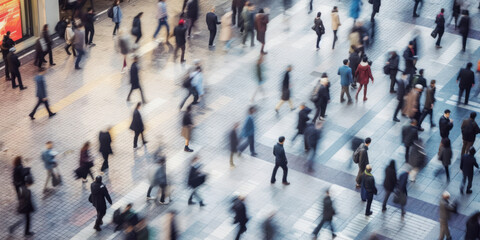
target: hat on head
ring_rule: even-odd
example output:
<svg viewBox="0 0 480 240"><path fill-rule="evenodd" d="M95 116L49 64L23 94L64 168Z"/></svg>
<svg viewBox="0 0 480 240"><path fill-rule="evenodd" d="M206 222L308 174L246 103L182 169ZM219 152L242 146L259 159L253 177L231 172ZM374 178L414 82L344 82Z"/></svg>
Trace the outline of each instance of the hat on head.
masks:
<svg viewBox="0 0 480 240"><path fill-rule="evenodd" d="M423 90L423 86L420 84L416 84L415 87L416 88L422 90Z"/></svg>
<svg viewBox="0 0 480 240"><path fill-rule="evenodd" d="M15 49L17 48L13 47L8 50L11 52L15 52L17 50Z"/></svg>

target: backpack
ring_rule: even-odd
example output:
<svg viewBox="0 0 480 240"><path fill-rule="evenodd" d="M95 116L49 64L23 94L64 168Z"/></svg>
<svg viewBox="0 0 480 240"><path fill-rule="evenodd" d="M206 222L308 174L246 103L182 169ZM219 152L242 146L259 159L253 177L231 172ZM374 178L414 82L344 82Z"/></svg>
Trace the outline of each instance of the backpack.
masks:
<svg viewBox="0 0 480 240"><path fill-rule="evenodd" d="M113 6L109 8L107 12L107 16L110 18L113 18L114 17Z"/></svg>
<svg viewBox="0 0 480 240"><path fill-rule="evenodd" d="M320 88L320 80L315 87L311 94L310 100L315 103L316 101L317 103L318 97L318 92Z"/></svg>
<svg viewBox="0 0 480 240"><path fill-rule="evenodd" d="M357 164L359 163L360 155L361 151L363 150L363 146L362 145L358 147L353 154L353 162Z"/></svg>
<svg viewBox="0 0 480 240"><path fill-rule="evenodd" d="M420 77L420 75L414 75L413 80L412 78L411 86L414 87L415 87L415 86L417 83Z"/></svg>

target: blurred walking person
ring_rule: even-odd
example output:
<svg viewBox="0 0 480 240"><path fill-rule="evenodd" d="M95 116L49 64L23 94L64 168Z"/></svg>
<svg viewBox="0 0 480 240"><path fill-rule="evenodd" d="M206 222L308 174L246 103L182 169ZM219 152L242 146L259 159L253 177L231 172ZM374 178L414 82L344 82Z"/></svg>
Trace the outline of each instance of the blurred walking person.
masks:
<svg viewBox="0 0 480 240"><path fill-rule="evenodd" d="M134 17L132 25L131 34L136 37L135 44L138 44L139 41L142 36L141 18L143 16L143 12L140 12Z"/></svg>
<svg viewBox="0 0 480 240"><path fill-rule="evenodd" d="M461 184L460 189L461 194L463 194L465 183L468 179L467 189L466 193L469 194L473 193L472 192L471 190L472 184L474 171L474 167L479 168L479 165L478 165L474 156L476 152L475 148L471 147L468 154L466 154L462 155L461 159L460 168L462 170L463 176Z"/></svg>
<svg viewBox="0 0 480 240"><path fill-rule="evenodd" d="M222 23L218 21L218 18L215 13L215 9L213 6L210 12L206 14L206 22L210 33L209 40L209 47L213 47L215 46L213 42L217 32L217 26L215 26Z"/></svg>
<svg viewBox="0 0 480 240"><path fill-rule="evenodd" d="M52 141L48 141L47 143L46 141L46 149L42 152L41 156L43 163L44 161L44 166L47 172L47 176L44 187L43 191L46 192L47 190L47 185L49 181L52 177L59 177L59 173L55 173L54 169L58 166L57 162L55 158L58 153L59 152L53 151L53 143Z"/></svg>
<svg viewBox="0 0 480 240"><path fill-rule="evenodd" d="M420 105L420 95L423 89L423 86L419 84L416 84L414 88L409 91L405 98L405 104L403 110L402 109L403 114L410 118L412 120L416 120L418 124L418 121L421 115L419 111Z"/></svg>
<svg viewBox="0 0 480 240"><path fill-rule="evenodd" d="M134 135L133 146L134 149L137 149L137 144L139 135L141 135L142 141L144 146L146 145L147 141L145 140L143 132L144 132L144 126L143 122L142 117L139 110L140 110L142 103L138 102L135 109L133 113L132 121L130 127L131 130L134 131Z"/></svg>
<svg viewBox="0 0 480 240"><path fill-rule="evenodd" d="M454 28L456 31L457 27L458 20L460 13L461 10L460 5L460 0L453 0L452 13L452 15L448 22L450 24L452 19L454 19Z"/></svg>
<svg viewBox="0 0 480 240"><path fill-rule="evenodd" d="M396 93L396 91L394 89L395 84L397 80L396 81L396 76L398 72L399 68L398 69L399 63L399 57L396 52L397 51L391 51L390 54L390 56L387 63L389 72L388 71L390 78L390 93Z"/></svg>
<svg viewBox="0 0 480 240"><path fill-rule="evenodd" d="M79 70L80 68L81 70L80 65L79 65L82 59L85 54L85 42L84 40L85 36L85 32L84 28L82 24L79 24L76 28L74 33L75 37L74 38L74 46L75 50L77 53L77 55L75 63L75 69Z"/></svg>
<svg viewBox="0 0 480 240"><path fill-rule="evenodd" d="M369 79L371 79L373 85L374 79L371 70L370 66L368 63L368 59L367 57L363 57L362 61L359 65L356 70L355 75L357 78L357 80L360 85L355 96L355 98L358 102L358 96L363 86L364 92L364 94L363 101L367 101L367 86L369 82Z"/></svg>
<svg viewBox="0 0 480 240"><path fill-rule="evenodd" d="M235 240L239 240L241 235L242 234L247 231L246 224L249 219L248 219L246 211L245 200L245 196L239 196L234 202L232 208L235 214L234 219L234 224L237 223L239 224L239 229L237 234Z"/></svg>
<svg viewBox="0 0 480 240"><path fill-rule="evenodd" d="M102 182L102 178L101 176L97 176L94 180L96 181L91 184L91 195L89 196L89 200L95 208L97 212L97 217L95 222L94 229L97 231L101 231L100 227L103 223L102 219L106 213L107 207L105 199L112 205L112 201L110 196L106 187Z"/></svg>
<svg viewBox="0 0 480 240"><path fill-rule="evenodd" d="M94 165L92 157L90 154L89 147L90 149L90 143L87 141L82 147L80 153L80 159L79 163L82 175L79 177L83 178L82 183L86 183L87 181L87 175L90 175L93 182L94 178L91 169Z"/></svg>
<svg viewBox="0 0 480 240"><path fill-rule="evenodd" d="M241 133L242 138L246 138L243 143L239 145L238 149L239 153L239 157L246 148L248 146L249 146L251 155L252 156L254 157L258 155L255 151L255 145L254 147L255 142L254 138L255 130L255 125L253 116L256 111L255 107L251 106L248 111L248 115L246 119L243 127Z"/></svg>
<svg viewBox="0 0 480 240"><path fill-rule="evenodd" d="M412 77L415 73L417 68L415 67L417 60L417 53L414 48L414 42L412 41L410 41L407 48L405 49L403 53L403 57L405 62L405 66L404 73L409 74L411 79Z"/></svg>
<svg viewBox="0 0 480 240"><path fill-rule="evenodd" d="M418 140L418 129L417 122L414 118L410 121L410 125L407 125L402 128L402 143L404 144L405 148L405 162L408 163L409 156L410 152L410 149L414 142L414 141Z"/></svg>
<svg viewBox="0 0 480 240"><path fill-rule="evenodd" d="M14 89L18 87L22 90L26 89L27 87L23 85L22 80L21 74L20 73L20 69L21 63L18 57L15 52L16 52L16 48L12 47L9 51L10 51L7 56L8 65L11 76L12 89L13 88ZM16 78L18 82L18 84L16 84L16 83Z"/></svg>
<svg viewBox="0 0 480 240"><path fill-rule="evenodd" d="M247 7L243 9L242 13L243 25L243 39L242 43L245 48L245 44L248 36L250 35L251 39L251 47L255 46L254 45L254 20L255 18L254 7L253 3L249 2L248 1Z"/></svg>
<svg viewBox="0 0 480 240"><path fill-rule="evenodd" d="M338 39L337 34L338 29L341 24L339 17L338 11L338 7L336 6L334 6L332 11L331 14L332 28L334 36L332 48L333 49L335 48L335 44Z"/></svg>
<svg viewBox="0 0 480 240"><path fill-rule="evenodd" d="M476 211L472 216L470 216L466 222L466 229L465 240L476 240L480 239L480 212Z"/></svg>
<svg viewBox="0 0 480 240"><path fill-rule="evenodd" d="M353 83L353 79L352 70L348 65L349 63L348 59L344 59L343 62L344 65L339 68L337 74L338 75L340 75L341 82L340 80L341 88L340 101L342 104L345 100L343 95L346 94L348 99L348 104L352 104L352 99L349 92L349 85Z"/></svg>
<svg viewBox="0 0 480 240"><path fill-rule="evenodd" d="M336 213L331 199L330 196L329 190L326 190L326 195L323 200L323 208L322 219L315 229L313 230L312 235L314 240L316 240L319 233L321 229L324 224L328 223L330 226L332 237L333 240L336 236L332 221L333 217Z"/></svg>
<svg viewBox="0 0 480 240"><path fill-rule="evenodd" d="M157 155L160 154L157 149L157 151L155 154L155 159L156 163L155 167L151 168L149 172L149 175L150 185L147 192L147 200L154 200L158 198L154 197L151 197L151 192L153 188L158 186L159 187L161 196L158 200L160 204L166 204L165 202L165 198L167 194L167 189L168 183L167 185L166 164L166 157Z"/></svg>
<svg viewBox="0 0 480 240"><path fill-rule="evenodd" d="M397 189L396 198L397 203L401 206L401 213L402 219L406 213L405 208L405 206L407 202L407 185L408 181L409 173L408 171L405 171L400 174L398 181Z"/></svg>
<svg viewBox="0 0 480 240"><path fill-rule="evenodd" d="M381 4L381 0L374 0L370 1L372 2L372 11L371 18L371 22L374 22L374 18L377 13L379 13L379 11Z"/></svg>
<svg viewBox="0 0 480 240"><path fill-rule="evenodd" d="M306 169L309 172L313 172L314 158L315 160L318 144L318 142L321 136L321 130L320 130L323 125L322 123L309 123L305 129L304 136L305 150L307 154L307 158Z"/></svg>
<svg viewBox="0 0 480 240"><path fill-rule="evenodd" d="M49 33L49 29L48 24L45 24L43 27L42 33L42 37L46 43L47 49L45 53L45 55L48 54L49 56L49 60L50 66L52 66L56 65L53 61L53 57L52 48L53 42L51 38ZM42 59L44 59L43 57ZM83 41L83 38L82 39Z"/></svg>
<svg viewBox="0 0 480 240"><path fill-rule="evenodd" d="M38 99L38 101L36 105L32 111L29 115L30 119L33 120L35 119L34 115L35 115L37 108L43 103L49 115L49 118L57 114L52 112L51 111L49 107L46 88L46 84L45 82L44 75L46 71L46 69L42 69L38 75L34 78L36 85L36 96Z"/></svg>
<svg viewBox="0 0 480 240"><path fill-rule="evenodd" d="M321 38L322 36L325 32L325 28L321 19L321 12L318 12L316 17L314 20L314 25L312 28L312 30L314 30L317 36L316 45L316 50L318 51L320 48L319 43L320 45Z"/></svg>
<svg viewBox="0 0 480 240"><path fill-rule="evenodd" d="M365 171L367 165L369 165L368 152L368 146L369 148L371 142L371 138L367 137L363 143L356 149L353 155L353 161L358 164L359 169L356 178L356 188L360 188L361 186L362 176Z"/></svg>
<svg viewBox="0 0 480 240"><path fill-rule="evenodd" d="M123 14L119 4L120 4L120 0L114 0L113 6L112 9L113 13L112 18L113 23L114 21L115 26L114 27L113 34L115 37L117 30L119 30L120 26L123 16Z"/></svg>
<svg viewBox="0 0 480 240"><path fill-rule="evenodd" d="M121 30L119 32L120 36L118 38L118 44L120 53L123 55L123 63L121 73L124 73L127 68L127 56L131 51L132 48L131 37L130 35L125 33Z"/></svg>
<svg viewBox="0 0 480 240"><path fill-rule="evenodd" d="M436 82L435 80L431 80L430 85L427 89L426 93L424 106L423 109L418 125L419 130L423 129L421 126L422 122L423 122L427 115L430 115L430 124L431 128L435 127L436 126L433 122L433 110L434 104L436 101L435 97L436 89L435 84L436 86Z"/></svg>
<svg viewBox="0 0 480 240"><path fill-rule="evenodd" d="M451 163L451 161L453 154L452 152L450 139L446 138L445 138L441 140L441 143L438 154L438 160L442 162L442 164L444 167L446 175L447 181L448 184L450 181L449 166Z"/></svg>
<svg viewBox="0 0 480 240"><path fill-rule="evenodd" d="M221 21L221 27L219 39L220 41L225 42L224 49L224 51L228 51L231 47L231 43L233 42L233 29L235 25L233 24L232 23L232 11L229 11L222 16Z"/></svg>
<svg viewBox="0 0 480 240"><path fill-rule="evenodd" d="M5 35L3 37L2 43L0 46L4 63L5 65L5 76L7 81L10 80L11 80L10 70L9 68L7 56L10 51L11 48L15 46L15 42L10 38L11 31L7 31Z"/></svg>
<svg viewBox="0 0 480 240"><path fill-rule="evenodd" d="M477 113L475 112L471 112L469 118L464 120L463 121L461 127L462 137L463 143L461 153L461 155L467 154L469 150L473 145L476 138L476 135L480 133L480 129L475 121L475 120Z"/></svg>
<svg viewBox="0 0 480 240"><path fill-rule="evenodd" d="M285 185L290 185L290 182L287 181L288 169L287 165L288 163L283 145L285 141L285 137L281 136L278 140L278 143L274 146L273 150L273 154L275 157L275 165L272 174L270 183L273 184L276 182L276 174L279 167L281 167L283 171L283 175L282 182Z"/></svg>
<svg viewBox="0 0 480 240"><path fill-rule="evenodd" d="M67 54L70 55L73 53L73 56L76 57L76 53L74 45L75 33L73 29L73 25L72 22L68 22L68 24L65 31L65 38L66 44L64 48ZM70 48L72 49L72 53L71 54L69 50Z"/></svg>
<svg viewBox="0 0 480 240"><path fill-rule="evenodd" d="M159 0L157 6L157 10L156 17L158 20L158 24L153 37L155 40L158 34L161 29L161 27L165 25L166 29L167 29L166 33L166 37L165 41L168 42L168 40L170 28L168 24L168 20L167 7L165 0Z"/></svg>
<svg viewBox="0 0 480 240"><path fill-rule="evenodd" d="M356 22L356 21L359 17L361 9L362 2L360 1L362 0L354 0L350 3L350 7L349 16L353 18L354 22L355 24Z"/></svg>
<svg viewBox="0 0 480 240"><path fill-rule="evenodd" d="M256 63L256 68L257 82L257 86L251 99L252 104L253 103L258 92L261 92L264 98L265 96L265 92L263 88L264 80L263 71L264 55L262 54L260 54L259 58Z"/></svg>
<svg viewBox="0 0 480 240"><path fill-rule="evenodd" d="M301 103L299 107L300 110L298 114L297 132L293 138L292 137L292 142L295 140L298 135L303 135L307 126L307 123L310 119L308 115L313 110L309 108L307 108L305 103ZM305 149L307 149L307 146L305 142Z"/></svg>
<svg viewBox="0 0 480 240"><path fill-rule="evenodd" d="M367 202L366 208L365 215L368 216L372 215L373 213L371 210L371 206L373 199L373 195L377 195L377 189L375 185L375 180L372 174L371 175L372 167L368 164L365 169L364 173L362 175L361 180L362 184L362 188L364 188L366 200Z"/></svg>
<svg viewBox="0 0 480 240"><path fill-rule="evenodd" d="M93 41L93 37L95 32L94 27L94 23L96 20L95 14L92 6L87 9L87 12L85 16L85 43L86 45L95 46L95 44L91 41Z"/></svg>
<svg viewBox="0 0 480 240"><path fill-rule="evenodd" d="M174 60L178 59L177 58L177 54L179 49L181 50L181 56L180 63L184 63L186 61L185 59L186 39L186 33L187 29L184 25L184 20L180 18L178 25L174 29L175 42L176 44L174 52Z"/></svg>
<svg viewBox="0 0 480 240"><path fill-rule="evenodd" d="M408 164L413 168L410 173L410 181L415 182L416 180L416 176L421 169L425 166L426 156L425 147L423 141L420 139L418 139L414 141L409 154L409 159Z"/></svg>
<svg viewBox="0 0 480 240"><path fill-rule="evenodd" d="M350 47L354 48L353 52L350 53L349 58L349 66L352 70L353 77L353 81L351 85L352 87L352 88L356 89L357 88L356 84L357 80L357 78L355 75L356 70L361 61L361 59L359 53L359 49L354 47L353 45Z"/></svg>
<svg viewBox="0 0 480 240"><path fill-rule="evenodd" d="M386 206L389 198L391 194L395 189L397 185L397 177L395 164L395 160L391 160L390 163L385 170L385 176L383 185L385 190L385 195L382 206L382 212L384 212L387 210Z"/></svg>
<svg viewBox="0 0 480 240"><path fill-rule="evenodd" d="M445 24L444 11L446 11L442 8L440 12L436 17L435 24L436 22L436 27L435 29L438 35L436 43L436 48L442 48L442 46L440 45L442 37L444 33L445 29Z"/></svg>
<svg viewBox="0 0 480 240"><path fill-rule="evenodd" d="M237 25L237 26L239 29L242 25L242 20L243 22L242 15L243 9L245 5L246 1L244 0L232 0L232 17L231 15L232 20L231 21L233 26L235 26L236 23Z"/></svg>
<svg viewBox="0 0 480 240"><path fill-rule="evenodd" d="M262 224L263 234L264 237L262 238L265 240L275 240L277 235L277 226L275 223L275 218L274 220L276 213L274 212L272 212Z"/></svg>
<svg viewBox="0 0 480 240"><path fill-rule="evenodd" d="M401 122L400 121L397 117L399 111L404 108L405 99L408 83L408 76L407 74L403 72L401 77L398 81L397 79L397 96L398 104L394 112L393 121L397 122Z"/></svg>
<svg viewBox="0 0 480 240"><path fill-rule="evenodd" d="M131 101L130 100L131 92L132 94L133 90L138 89L140 92L142 103L145 104L146 102L144 98L143 91L140 85L139 73L138 60L139 60L138 56L135 56L133 60L133 62L130 69L130 78L131 88L129 93L127 97L127 102Z"/></svg>
<svg viewBox="0 0 480 240"><path fill-rule="evenodd" d="M184 137L185 141L184 151L187 152L193 152L194 150L189 148L189 143L191 138L192 132L194 126L192 118L192 107L193 106L189 105L186 110L183 116L182 121L182 128L181 135Z"/></svg>
<svg viewBox="0 0 480 240"><path fill-rule="evenodd" d="M206 174L202 172L200 170L202 166L198 161L199 159L196 155L192 160L190 165L190 169L188 177L188 186L193 189L193 190L188 200L188 205L193 205L197 203L193 201L193 197L195 197L199 202L199 206L202 207L206 205L203 202L203 200L198 193L198 187L199 187L205 183L206 179Z"/></svg>
<svg viewBox="0 0 480 240"><path fill-rule="evenodd" d="M197 101L202 101L202 104L205 105L205 100L203 99L204 95L204 91L203 78L202 68L200 62L200 60L196 59L195 61L194 59L195 68L191 74L190 73L191 80L192 78L191 83L194 88L197 95L197 100L196 102L194 98L194 102L191 104L196 104L200 103Z"/></svg>
<svg viewBox="0 0 480 240"><path fill-rule="evenodd" d="M99 134L99 140L100 146L99 151L102 155L104 161L100 170L102 172L99 174L103 175L103 174L109 167L108 161L109 155L114 153L113 152L111 146L112 141L110 133L111 128L110 127L105 130L106 131L101 131Z"/></svg>
<svg viewBox="0 0 480 240"><path fill-rule="evenodd" d="M167 214L167 224L163 226L165 226L165 230L166 234L165 235L167 240L175 240L179 239L179 236L177 222L177 212L174 210L170 210Z"/></svg>
<svg viewBox="0 0 480 240"><path fill-rule="evenodd" d="M316 101L314 102L316 107L316 112L313 118L312 119L312 123L314 123L318 120L323 121L325 120L325 116L327 105L330 102L329 85L328 77L326 73L323 73L321 78L319 82L320 82L320 85L316 94Z"/></svg>
<svg viewBox="0 0 480 240"><path fill-rule="evenodd" d="M233 161L234 154L237 153L238 149L239 140L238 137L237 130L240 125L237 121L236 123L234 123L233 127L229 134L230 148L230 166L231 168L235 167L235 165Z"/></svg>
<svg viewBox="0 0 480 240"><path fill-rule="evenodd" d="M191 31L194 26L195 23L198 19L199 11L198 0L188 0L186 8L187 8L187 12L186 14L188 26L188 36L190 39L191 35Z"/></svg>
<svg viewBox="0 0 480 240"><path fill-rule="evenodd" d="M282 90L281 99L277 105L276 104L275 110L278 115L279 111L279 110L285 101L288 101L290 108L291 112L292 111L295 109L293 105L292 101L290 97L291 93L290 88L291 87L290 82L290 73L292 70L292 66L290 65L288 65L282 82L282 87L281 92Z"/></svg>
<svg viewBox="0 0 480 240"><path fill-rule="evenodd" d="M264 51L265 41L265 36L267 28L267 25L269 21L269 14L264 12L266 11L262 7L257 14L256 14L254 22L256 33L257 31L257 40L261 43L261 47L260 54L266 54L268 53Z"/></svg>
<svg viewBox="0 0 480 240"><path fill-rule="evenodd" d="M35 233L30 231L31 219L31 215L35 210L35 205L32 197L32 193L30 187L33 183L33 179L31 175L27 175L24 179L25 184L19 187L18 192L18 200L19 202L17 210L18 214L25 214L25 226L24 237L31 237ZM19 220L8 228L10 234L12 234L15 230L24 220Z"/></svg>
<svg viewBox="0 0 480 240"><path fill-rule="evenodd" d="M14 167L12 176L13 180L13 184L15 188L17 195L17 197L20 197L20 188L25 185L25 181L26 173L30 172L30 168L24 168L22 162L22 156L18 156L14 158L13 165Z"/></svg>
<svg viewBox="0 0 480 240"><path fill-rule="evenodd" d="M466 48L466 44L468 36L470 29L470 22L469 11L467 10L462 10L462 15L460 21L458 25L459 31L462 36L462 51L465 52Z"/></svg>
<svg viewBox="0 0 480 240"><path fill-rule="evenodd" d="M474 86L475 82L475 75L473 71L471 69L473 65L470 61L468 64L467 62L466 68L462 68L459 72L456 81L457 84L459 84L459 92L458 99L457 103L460 103L464 92L465 90L465 96L464 105L468 105L469 98L471 89Z"/></svg>
<svg viewBox="0 0 480 240"><path fill-rule="evenodd" d="M446 238L447 240L451 240L453 238L452 237L449 230L448 223L450 216L452 212L456 212L456 208L455 204L454 204L449 201L450 199L450 194L447 191L443 192L442 197L440 200L439 208L440 224L440 234L439 239L442 240Z"/></svg>
<svg viewBox="0 0 480 240"><path fill-rule="evenodd" d="M419 5L422 1L423 0L414 0L415 4L414 2L413 14L413 18L421 17L419 16L421 15L417 14L417 10Z"/></svg>

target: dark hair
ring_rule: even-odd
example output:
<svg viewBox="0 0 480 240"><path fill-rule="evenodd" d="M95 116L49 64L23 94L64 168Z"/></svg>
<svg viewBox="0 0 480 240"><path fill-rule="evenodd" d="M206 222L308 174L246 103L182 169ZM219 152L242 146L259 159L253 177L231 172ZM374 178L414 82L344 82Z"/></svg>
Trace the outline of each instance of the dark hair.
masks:
<svg viewBox="0 0 480 240"><path fill-rule="evenodd" d="M136 106L136 110L137 109L143 104L140 102L138 102Z"/></svg>
<svg viewBox="0 0 480 240"><path fill-rule="evenodd" d="M90 142L88 141L86 142L85 142L81 149L81 152L83 152L87 150L88 150L89 146L90 146Z"/></svg>
<svg viewBox="0 0 480 240"><path fill-rule="evenodd" d="M317 12L317 17L320 17L321 16L321 12Z"/></svg>
<svg viewBox="0 0 480 240"><path fill-rule="evenodd" d="M410 45L414 45L414 42L413 41L409 41L408 45L409 44Z"/></svg>
<svg viewBox="0 0 480 240"><path fill-rule="evenodd" d="M95 181L95 182L100 183L102 182L102 176L96 176Z"/></svg>
<svg viewBox="0 0 480 240"><path fill-rule="evenodd" d="M445 139L444 137L441 141L441 143L444 148L450 148L451 146L451 142L449 138L447 136Z"/></svg>
<svg viewBox="0 0 480 240"><path fill-rule="evenodd" d="M322 72L321 78L328 78L328 76L326 72L324 72L323 74Z"/></svg>
<svg viewBox="0 0 480 240"><path fill-rule="evenodd" d="M470 118L473 119L475 119L477 115L476 112L471 112L470 114Z"/></svg>
<svg viewBox="0 0 480 240"><path fill-rule="evenodd" d="M391 168L396 169L395 164L395 160L391 159L390 164L389 162L389 167L393 167Z"/></svg>
<svg viewBox="0 0 480 240"><path fill-rule="evenodd" d="M431 80L430 84L436 84L436 80Z"/></svg>
<svg viewBox="0 0 480 240"><path fill-rule="evenodd" d="M143 12L140 12L135 16L136 18L142 16L143 14Z"/></svg>
<svg viewBox="0 0 480 240"><path fill-rule="evenodd" d="M450 113L451 111L448 109L447 109L443 112L446 114Z"/></svg>
<svg viewBox="0 0 480 240"><path fill-rule="evenodd" d="M444 11L444 8L441 8L441 13L444 13L445 9Z"/></svg>
<svg viewBox="0 0 480 240"><path fill-rule="evenodd" d="M348 59L344 59L343 62L344 66L345 65L348 63Z"/></svg>
<svg viewBox="0 0 480 240"><path fill-rule="evenodd" d="M15 167L20 166L22 163L22 157L20 156L16 156L14 159L13 164Z"/></svg>
<svg viewBox="0 0 480 240"><path fill-rule="evenodd" d="M467 15L469 15L469 11L467 10L462 10L462 14L465 15L469 16Z"/></svg>
<svg viewBox="0 0 480 240"><path fill-rule="evenodd" d="M469 150L469 154L473 156L474 154L475 156L476 151L474 147L471 147Z"/></svg>
<svg viewBox="0 0 480 240"><path fill-rule="evenodd" d="M87 8L87 12L91 11L92 10L94 9L92 7L88 7L90 8Z"/></svg>
<svg viewBox="0 0 480 240"><path fill-rule="evenodd" d="M43 27L43 31L47 31L48 27L48 24L45 24Z"/></svg>
<svg viewBox="0 0 480 240"><path fill-rule="evenodd" d="M470 62L468 63L467 63L466 67L469 68L470 68L474 65Z"/></svg>
<svg viewBox="0 0 480 240"><path fill-rule="evenodd" d="M33 184L33 176L30 174L29 174L25 176L24 179L25 184L29 185Z"/></svg>
<svg viewBox="0 0 480 240"><path fill-rule="evenodd" d="M364 62L368 62L368 57L364 56L362 60Z"/></svg>
<svg viewBox="0 0 480 240"><path fill-rule="evenodd" d="M371 143L371 138L369 137L368 136L365 140L366 145L367 144Z"/></svg>
<svg viewBox="0 0 480 240"><path fill-rule="evenodd" d="M420 69L419 72L420 75L423 75L424 71L424 69Z"/></svg>
<svg viewBox="0 0 480 240"><path fill-rule="evenodd" d="M284 136L280 136L278 140L281 144L282 143L285 141L285 137Z"/></svg>
<svg viewBox="0 0 480 240"><path fill-rule="evenodd" d="M50 141L47 141L46 144L52 144L54 142Z"/></svg>
<svg viewBox="0 0 480 240"><path fill-rule="evenodd" d="M249 107L248 111L250 114L254 113L256 109L254 108L256 107L253 106Z"/></svg>
<svg viewBox="0 0 480 240"><path fill-rule="evenodd" d="M264 13L264 9L262 8L260 8L258 12L259 13Z"/></svg>

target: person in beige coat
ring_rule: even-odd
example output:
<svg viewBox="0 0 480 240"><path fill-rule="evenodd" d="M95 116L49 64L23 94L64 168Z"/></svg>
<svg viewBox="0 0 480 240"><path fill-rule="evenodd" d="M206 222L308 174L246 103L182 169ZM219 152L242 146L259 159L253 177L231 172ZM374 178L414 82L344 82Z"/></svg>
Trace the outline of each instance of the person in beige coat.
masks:
<svg viewBox="0 0 480 240"><path fill-rule="evenodd" d="M337 31L339 26L341 25L338 13L338 9L337 6L334 6L331 14L332 20L332 28L334 35L334 37L332 49L334 49L335 45L336 42L338 38L337 37Z"/></svg>
<svg viewBox="0 0 480 240"><path fill-rule="evenodd" d="M224 50L227 51L231 48L231 44L233 41L233 33L232 28L234 27L232 24L232 11L229 11L222 16L221 21L221 27L219 40L225 42L225 45Z"/></svg>
<svg viewBox="0 0 480 240"><path fill-rule="evenodd" d="M417 84L414 89L410 90L405 99L406 102L402 112L408 117L412 119L416 119L418 120L416 116L418 116L419 110L420 91L421 92L423 88L423 86L419 84Z"/></svg>

